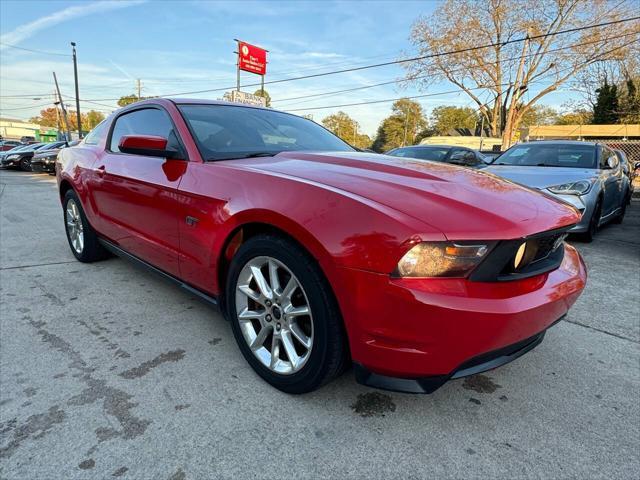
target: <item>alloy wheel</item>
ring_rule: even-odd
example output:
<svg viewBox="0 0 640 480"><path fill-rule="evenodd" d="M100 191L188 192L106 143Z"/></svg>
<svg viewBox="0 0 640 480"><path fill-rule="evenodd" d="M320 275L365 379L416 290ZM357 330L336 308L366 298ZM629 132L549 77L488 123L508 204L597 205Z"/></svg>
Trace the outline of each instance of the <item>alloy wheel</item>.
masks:
<svg viewBox="0 0 640 480"><path fill-rule="evenodd" d="M237 318L244 339L255 357L272 372L284 375L296 373L303 367L309 358L313 345L314 332L312 312L305 292L297 278L283 263L272 257L260 256L252 259L245 264L238 277L235 290L235 299Z"/></svg>
<svg viewBox="0 0 640 480"><path fill-rule="evenodd" d="M65 213L65 219L68 236L73 249L77 254L81 254L84 248L84 234L82 221L79 209L76 203L72 198L67 203Z"/></svg>

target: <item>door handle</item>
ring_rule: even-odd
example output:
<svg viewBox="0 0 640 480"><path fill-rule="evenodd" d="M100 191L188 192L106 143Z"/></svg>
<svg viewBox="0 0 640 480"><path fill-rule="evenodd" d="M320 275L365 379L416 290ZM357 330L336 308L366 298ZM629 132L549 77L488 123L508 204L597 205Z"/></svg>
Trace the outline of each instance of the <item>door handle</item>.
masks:
<svg viewBox="0 0 640 480"><path fill-rule="evenodd" d="M102 177L103 177L106 172L106 169L104 165L100 165L96 170L96 172L97 176Z"/></svg>

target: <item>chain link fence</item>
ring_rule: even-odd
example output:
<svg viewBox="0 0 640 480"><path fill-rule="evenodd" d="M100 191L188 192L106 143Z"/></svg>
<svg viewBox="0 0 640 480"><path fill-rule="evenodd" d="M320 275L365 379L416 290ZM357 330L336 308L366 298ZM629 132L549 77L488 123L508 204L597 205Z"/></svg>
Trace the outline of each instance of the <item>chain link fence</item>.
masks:
<svg viewBox="0 0 640 480"><path fill-rule="evenodd" d="M611 148L624 151L630 163L630 168L632 168L636 162L640 162L640 140L635 140L627 141L621 140L601 139L603 140L593 139L589 140L604 144ZM634 192L633 196L640 199L640 175L636 175L633 179Z"/></svg>

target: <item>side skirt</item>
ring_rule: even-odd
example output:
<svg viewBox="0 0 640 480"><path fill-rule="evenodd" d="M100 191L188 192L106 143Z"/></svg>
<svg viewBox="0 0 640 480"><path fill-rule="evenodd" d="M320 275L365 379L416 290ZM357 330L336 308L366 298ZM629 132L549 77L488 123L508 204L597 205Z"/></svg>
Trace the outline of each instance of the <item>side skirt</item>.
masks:
<svg viewBox="0 0 640 480"><path fill-rule="evenodd" d="M176 285L194 295L207 303L220 309L218 298L210 295L184 282L180 279L163 271L108 241L102 238L99 238L100 243L109 251L114 254L129 261L135 265L140 267L157 275L161 278L170 283Z"/></svg>

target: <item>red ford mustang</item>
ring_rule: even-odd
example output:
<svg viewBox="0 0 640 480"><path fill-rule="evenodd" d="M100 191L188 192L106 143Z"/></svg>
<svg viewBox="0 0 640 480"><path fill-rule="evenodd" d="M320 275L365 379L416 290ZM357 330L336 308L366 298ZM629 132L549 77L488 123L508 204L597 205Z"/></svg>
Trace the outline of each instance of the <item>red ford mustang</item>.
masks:
<svg viewBox="0 0 640 480"><path fill-rule="evenodd" d="M260 376L278 389L294 393L308 392L331 380L353 361L357 380L375 387L408 392L432 392L448 380L496 368L539 345L547 329L565 315L585 287L586 270L578 251L564 242L565 232L579 220L579 213L570 206L491 175L455 166L359 152L310 120L277 111L210 101L153 99L122 108L94 129L79 146L61 151L56 168L68 239L75 258L86 263L102 259L109 251L134 260L220 306L230 323L241 353Z"/></svg>

